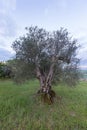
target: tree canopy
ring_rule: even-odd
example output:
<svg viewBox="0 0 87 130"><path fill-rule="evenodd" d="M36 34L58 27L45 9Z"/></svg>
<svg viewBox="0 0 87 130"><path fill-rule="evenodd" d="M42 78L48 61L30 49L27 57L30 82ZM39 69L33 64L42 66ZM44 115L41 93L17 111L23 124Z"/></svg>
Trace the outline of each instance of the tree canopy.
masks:
<svg viewBox="0 0 87 130"><path fill-rule="evenodd" d="M24 81L31 78L35 78L35 75L38 79L38 74L40 74L40 73L46 77L46 79L50 72L50 71L54 71L52 73L52 79L51 79L53 83L60 82L64 82L70 85L75 85L78 80L79 76L78 71L78 66L79 60L76 56L76 52L78 48L78 45L77 40L70 37L68 32L67 30L62 28L59 30L51 32L47 32L46 30L42 28L38 28L37 26L34 27L32 27L26 28L27 32L25 36L19 37L19 39L15 40L12 46L16 53L14 65L14 69L13 69L15 74L14 79L17 81ZM53 69L52 67L53 65ZM39 67L39 71L38 69Z"/></svg>

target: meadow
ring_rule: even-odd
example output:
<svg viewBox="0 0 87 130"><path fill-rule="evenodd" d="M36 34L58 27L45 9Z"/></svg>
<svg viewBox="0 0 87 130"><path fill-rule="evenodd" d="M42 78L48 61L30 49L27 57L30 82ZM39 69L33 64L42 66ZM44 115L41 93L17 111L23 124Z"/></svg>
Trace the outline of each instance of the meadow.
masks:
<svg viewBox="0 0 87 130"><path fill-rule="evenodd" d="M27 82L26 84L21 85L17 85L12 82L13 81L7 80L0 80L0 130L87 130L87 83L86 81L82 81L75 87L68 87L64 85L53 86L53 90L55 90L57 95L57 96L61 96L61 100L57 98L55 99L55 103L51 105L48 105L41 102L35 94L37 90L38 88L39 90L39 84L37 80Z"/></svg>

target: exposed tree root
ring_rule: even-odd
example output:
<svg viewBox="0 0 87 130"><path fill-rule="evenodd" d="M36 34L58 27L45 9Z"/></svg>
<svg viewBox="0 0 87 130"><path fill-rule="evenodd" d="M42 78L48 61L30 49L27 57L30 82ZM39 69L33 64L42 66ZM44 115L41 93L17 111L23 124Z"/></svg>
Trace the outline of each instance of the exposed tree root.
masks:
<svg viewBox="0 0 87 130"><path fill-rule="evenodd" d="M41 101L50 105L54 103L54 98L56 97L56 93L52 90L51 90L47 93L40 90L38 90L37 94L41 97Z"/></svg>

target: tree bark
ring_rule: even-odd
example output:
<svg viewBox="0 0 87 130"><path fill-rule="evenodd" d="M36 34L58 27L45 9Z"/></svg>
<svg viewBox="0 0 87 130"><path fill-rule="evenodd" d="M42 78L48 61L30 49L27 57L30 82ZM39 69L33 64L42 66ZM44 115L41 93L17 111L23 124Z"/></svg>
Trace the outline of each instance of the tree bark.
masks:
<svg viewBox="0 0 87 130"><path fill-rule="evenodd" d="M43 97L40 97L44 100L43 101L48 103L49 104L53 103L53 100L55 96L55 92L51 89L52 85L52 81L54 68L55 62L55 57L52 57L52 63L50 67L48 75L46 76L47 75L43 73L42 74L39 66L38 64L36 68L37 76L38 80L39 78L40 84L40 91L39 89L38 93L43 95L40 95Z"/></svg>

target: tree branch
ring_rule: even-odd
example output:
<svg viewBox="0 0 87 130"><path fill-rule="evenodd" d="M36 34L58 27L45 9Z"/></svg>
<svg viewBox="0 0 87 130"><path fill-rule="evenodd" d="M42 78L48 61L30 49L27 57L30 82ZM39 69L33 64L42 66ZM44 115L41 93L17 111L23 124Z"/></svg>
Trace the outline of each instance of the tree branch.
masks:
<svg viewBox="0 0 87 130"><path fill-rule="evenodd" d="M41 73L40 66L38 60L38 56L36 56L36 73L38 80L39 78L41 90L43 87L45 82L45 78L43 74Z"/></svg>
<svg viewBox="0 0 87 130"><path fill-rule="evenodd" d="M52 56L52 63L50 67L49 71L46 82L46 87L48 87L48 84L51 88L51 84L53 76L54 67L56 59L55 56Z"/></svg>

